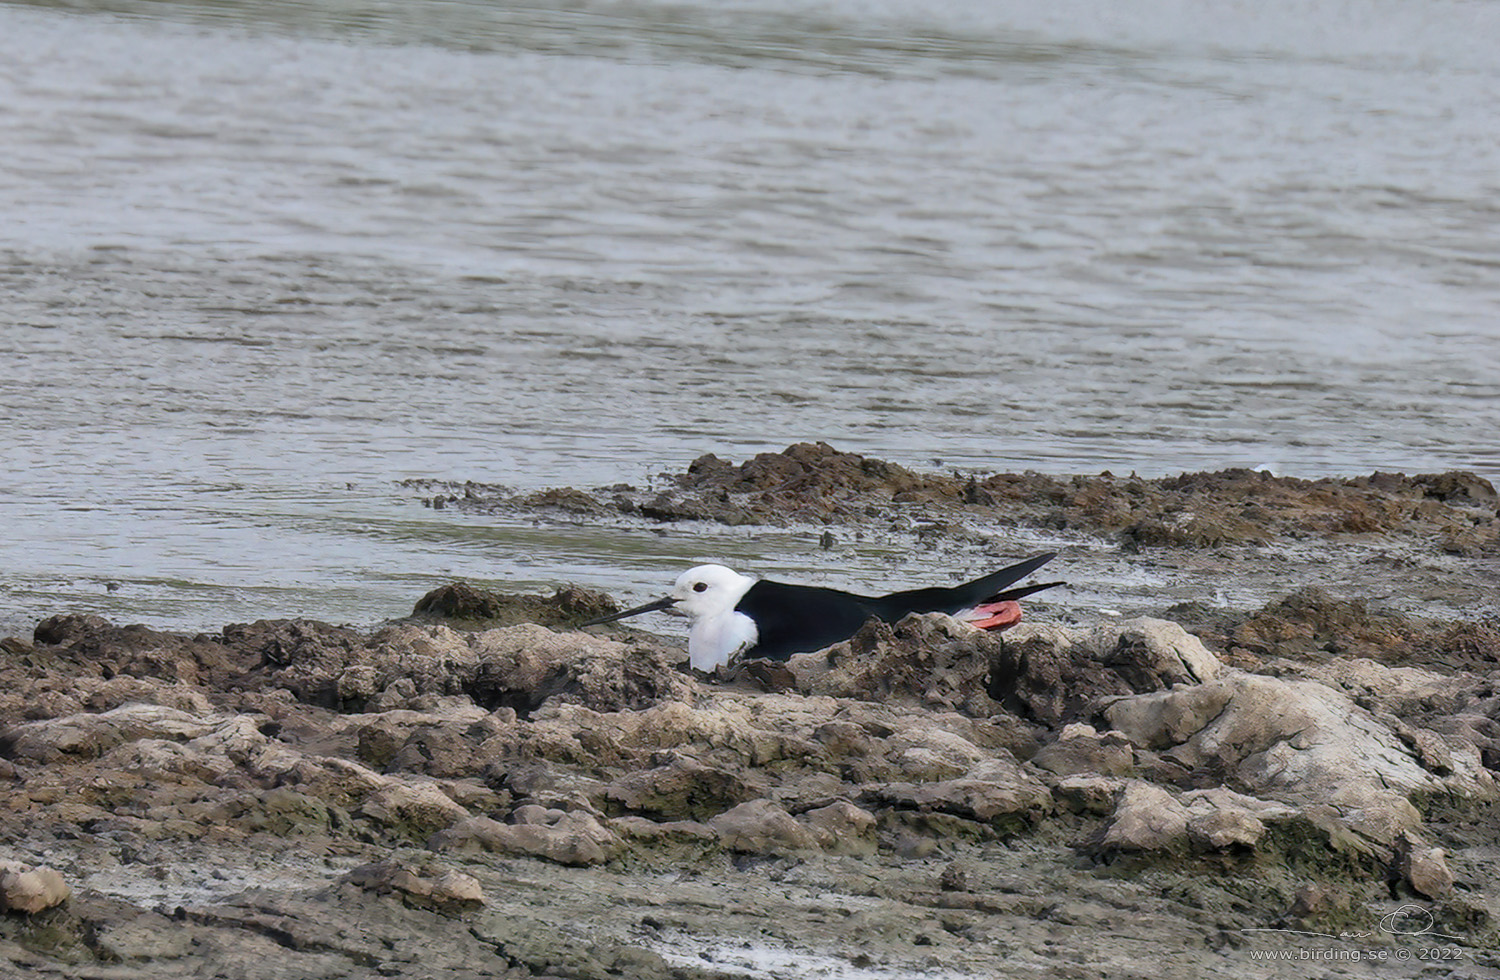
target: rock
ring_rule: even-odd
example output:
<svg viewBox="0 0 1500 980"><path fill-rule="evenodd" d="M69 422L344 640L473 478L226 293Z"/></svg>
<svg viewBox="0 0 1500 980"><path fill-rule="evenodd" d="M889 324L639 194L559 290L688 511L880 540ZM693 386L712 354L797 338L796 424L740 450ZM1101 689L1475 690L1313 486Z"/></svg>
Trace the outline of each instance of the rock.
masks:
<svg viewBox="0 0 1500 980"><path fill-rule="evenodd" d="M719 849L719 836L706 824L695 821L669 821L659 822L636 816L624 816L608 820L608 827L619 838L623 845L638 856L648 856L656 861L663 861L680 866L700 860Z"/></svg>
<svg viewBox="0 0 1500 980"><path fill-rule="evenodd" d="M1455 880L1446 863L1446 852L1441 848L1428 846L1421 838L1410 834L1403 834L1398 844L1396 870L1418 895L1435 900L1445 897L1453 890Z"/></svg>
<svg viewBox="0 0 1500 980"><path fill-rule="evenodd" d="M1256 524L1225 513L1178 511L1159 518L1150 518L1131 524L1120 531L1119 539L1125 551L1136 552L1145 547L1171 547L1204 549L1244 543L1269 544L1270 536Z"/></svg>
<svg viewBox="0 0 1500 980"><path fill-rule="evenodd" d="M288 754L280 758L268 752L270 758L258 760L253 769L257 774L275 773L275 781L282 784L276 789L289 791L294 786L307 796L337 807L356 806L367 801L371 803L370 815L384 823L398 825L401 821L400 810L409 807L445 810L446 804L431 793L433 787L427 787L422 799L411 799L409 788L360 764L333 757L310 757ZM385 797L371 801L371 795L381 791L388 791Z"/></svg>
<svg viewBox="0 0 1500 980"><path fill-rule="evenodd" d="M1021 624L1011 630L993 664L990 690L1009 710L1051 726L1080 718L1092 703L1101 698L1160 690L1179 685L1194 685L1217 678L1223 666L1200 642L1175 623L1151 619L1136 619L1084 629L1045 624Z"/></svg>
<svg viewBox="0 0 1500 980"><path fill-rule="evenodd" d="M1414 829L1422 818L1408 798L1416 793L1455 792L1465 795L1494 795L1494 778L1479 763L1477 752L1455 753L1455 769L1441 776L1428 770L1396 733L1342 694L1318 683L1286 680L1228 670L1219 679L1202 685L1115 699L1100 714L1139 748L1157 751L1188 770L1219 773L1261 796L1293 805L1331 804L1345 814L1346 826L1373 842L1390 846L1400 832Z"/></svg>
<svg viewBox="0 0 1500 980"><path fill-rule="evenodd" d="M1191 473L1157 479L1112 476L1051 476L1032 472L989 475L917 472L900 465L839 450L824 443L800 443L777 453L761 453L739 465L710 454L696 459L669 489L601 488L593 492L567 488L518 494L504 488L464 485L455 505L477 512L532 512L554 508L592 516L616 511L660 521L705 520L730 525L859 524L902 507L920 506L928 525L966 516L1007 525L1017 524L1118 537L1128 549L1171 547L1206 549L1295 537L1388 534L1420 535L1444 541L1456 553L1477 554L1492 546L1497 534L1493 486L1473 473L1384 475L1311 481L1244 469Z"/></svg>
<svg viewBox="0 0 1500 980"><path fill-rule="evenodd" d="M707 825L719 836L722 846L731 851L766 855L785 856L805 855L819 850L818 836L770 800L752 800L737 805L709 820Z"/></svg>
<svg viewBox="0 0 1500 980"><path fill-rule="evenodd" d="M483 890L476 878L451 869L444 872L431 884L431 895L434 901L441 903L463 903L484 904Z"/></svg>
<svg viewBox="0 0 1500 980"><path fill-rule="evenodd" d="M1303 920L1327 911L1333 905L1331 890L1325 886L1315 882L1310 882L1298 888L1293 897L1293 902L1287 914L1294 920Z"/></svg>
<svg viewBox="0 0 1500 980"><path fill-rule="evenodd" d="M1293 808L1243 795L1222 787L1183 793L1180 802L1188 811L1187 831L1190 843L1199 851L1224 851L1239 848L1256 848L1267 832L1267 820L1285 820L1298 812Z"/></svg>
<svg viewBox="0 0 1500 980"><path fill-rule="evenodd" d="M428 783L411 785L391 783L378 790L361 804L359 813L394 831L404 835L423 838L469 817L468 812L435 785Z"/></svg>
<svg viewBox="0 0 1500 980"><path fill-rule="evenodd" d="M1044 948L1060 926L1111 935L1147 930L1207 978L1232 976L1223 937L1280 923L1300 887L1315 884L1337 900L1305 902L1310 931L1376 930L1378 896L1410 892L1471 949L1497 946L1482 899L1494 883L1481 858L1494 830L1500 745L1500 672L1484 662L1480 623L1452 632L1474 655L1468 672L1327 654L1346 627L1385 645L1379 612L1307 599L1284 619L1324 645L1310 660L1254 659L1262 675L1222 665L1186 632L1151 619L1084 628L1026 624L998 639L936 615L866 628L857 640L790 662L791 687L767 673L757 685L699 681L679 669L680 644L514 626L472 636L413 622L371 632L283 619L188 637L74 617L46 624L36 645L0 648L1 829L20 855L37 855L78 889L65 906L37 919L0 915L0 974L293 977L369 975L454 980L477 975L708 977L760 955L857 950L892 976L943 968L977 976L1002 975L1017 950ZM962 478L963 497L947 497L948 476L923 477L841 458L829 479L814 473L822 449L744 469L705 463L704 490L677 486L670 494L722 515L843 486L885 502L862 520L901 525L937 548L1012 550L973 536L987 508L1036 507L1065 519L1139 522L1204 496L1290 492L1289 485L1221 476L1166 489L1161 481ZM1408 526L1454 507L1491 522L1456 484L1450 503L1401 477L1399 507L1342 512L1356 524ZM1139 970L1139 949L1074 943L1080 971L1104 976ZM1419 560L1452 562L1477 596L1494 571L1436 553L1437 531ZM837 516L854 498L808 498L806 512ZM1194 555L1201 567L1230 568L1243 554ZM1346 498L1353 490L1306 483L1305 494ZM404 855L417 842L442 852L430 861ZM337 882L350 862L385 865ZM1225 608L1210 622L1227 631L1241 615ZM1416 635L1391 627L1389 643L1417 645ZM1373 541L1379 562L1406 560ZM1280 517L1240 516L1264 529Z"/></svg>
<svg viewBox="0 0 1500 980"><path fill-rule="evenodd" d="M884 702L903 701L941 710L957 710L972 716L985 717L994 714L999 705L989 694L990 663L1003 649L999 635L977 629L941 613L910 614L894 625L871 619L850 638L822 652L795 656L787 663L796 676L798 690L806 694Z"/></svg>
<svg viewBox="0 0 1500 980"><path fill-rule="evenodd" d="M998 757L978 764L966 774L958 778L922 783L898 782L870 787L866 795L888 806L948 814L994 826L999 829L1016 829L1032 822L1050 809L1051 795L1046 786L1009 757Z"/></svg>
<svg viewBox="0 0 1500 980"><path fill-rule="evenodd" d="M197 717L186 712L158 705L131 704L98 714L80 713L60 718L24 723L0 733L0 753L7 758L53 764L68 758L94 758L123 743L143 738L187 741L211 732L219 719Z"/></svg>
<svg viewBox="0 0 1500 980"><path fill-rule="evenodd" d="M965 892L969 890L968 880L969 876L968 868L962 863L954 861L945 866L938 883L940 890L947 891Z"/></svg>
<svg viewBox="0 0 1500 980"><path fill-rule="evenodd" d="M381 630L359 643L330 642L311 655L305 650L278 674L277 682L295 692L301 699L342 711L377 710L411 706L412 699L426 695L466 695L478 668L477 656L463 637L444 626L400 625Z"/></svg>
<svg viewBox="0 0 1500 980"><path fill-rule="evenodd" d="M423 710L393 709L346 716L332 723L329 727L350 738L360 761L379 770L417 772L437 778L456 778L475 775L482 770L480 747L487 739L514 731L514 718L486 711L465 698L444 697L425 700Z"/></svg>
<svg viewBox="0 0 1500 980"><path fill-rule="evenodd" d="M1170 793L1160 787L1137 780L1128 780L1125 785L1115 809L1095 848L1101 852L1122 851L1174 851L1183 846L1187 832L1189 813Z"/></svg>
<svg viewBox="0 0 1500 980"><path fill-rule="evenodd" d="M847 801L840 800L831 804L803 812L799 818L814 834L819 847L829 853L845 855L866 856L874 854L877 848L876 833L877 820L873 814Z"/></svg>
<svg viewBox="0 0 1500 980"><path fill-rule="evenodd" d="M1435 498L1443 501L1495 510L1500 494L1490 482L1474 473L1466 471L1450 471L1440 474L1424 474L1411 478L1411 482L1428 498Z"/></svg>
<svg viewBox="0 0 1500 980"><path fill-rule="evenodd" d="M1030 760L1033 765L1059 775L1091 774L1118 776L1129 775L1134 765L1134 751L1128 738L1119 732L1098 733L1092 726L1080 722L1066 725L1056 740L1043 746Z"/></svg>
<svg viewBox="0 0 1500 980"><path fill-rule="evenodd" d="M915 781L937 781L963 775L993 755L963 736L938 725L917 723L908 729L893 733L884 740L884 758L891 762L892 777ZM874 776L873 767L865 767L864 772Z"/></svg>
<svg viewBox="0 0 1500 980"><path fill-rule="evenodd" d="M223 800L208 813L215 824L230 824L246 832L270 834L279 839L299 837L314 837L327 832L330 828L349 823L348 815L339 809L288 787L276 787L259 794L249 793Z"/></svg>
<svg viewBox="0 0 1500 980"><path fill-rule="evenodd" d="M71 890L60 874L51 868L43 866L30 866L16 862L4 861L0 863L0 911L33 914L61 904L70 898Z"/></svg>
<svg viewBox="0 0 1500 980"><path fill-rule="evenodd" d="M1283 823L1300 817L1298 808L1246 796L1221 787L1184 793L1179 797L1164 788L1135 778L1094 787L1096 802L1113 789L1113 808L1109 820L1092 843L1095 853L1148 852L1174 854L1256 851L1266 836L1269 823Z"/></svg>
<svg viewBox="0 0 1500 980"><path fill-rule="evenodd" d="M64 614L53 616L38 623L34 631L33 640L34 645L47 646L66 646L105 631L115 628L111 622L102 616L94 615Z"/></svg>
<svg viewBox="0 0 1500 980"><path fill-rule="evenodd" d="M797 686L797 676L786 663L761 659L738 662L734 667L722 666L715 669L714 678L725 686L746 686L753 690L777 693L795 690Z"/></svg>
<svg viewBox="0 0 1500 980"><path fill-rule="evenodd" d="M32 654L58 666L68 666L79 676L108 680L118 676L224 687L243 677L254 664L254 658L223 643L219 638L203 635L189 636L156 631L140 625L116 626L99 616L55 616L39 624L34 635L36 649Z"/></svg>
<svg viewBox="0 0 1500 980"><path fill-rule="evenodd" d="M453 869L430 865L412 865L396 860L386 860L362 865L346 874L343 880L368 891L383 895L397 893L410 900L416 900L419 904L441 906L477 906L485 904L483 889L476 878Z"/></svg>
<svg viewBox="0 0 1500 980"><path fill-rule="evenodd" d="M204 716L214 714L214 708L201 689L182 682L168 682L152 678L142 678L125 675L108 678L76 678L69 685L69 704L65 711L28 710L28 717L39 719L78 712L101 713L130 704L153 704L171 708L193 715ZM54 692L36 691L43 698Z"/></svg>
<svg viewBox="0 0 1500 980"><path fill-rule="evenodd" d="M524 719L545 702L580 704L598 712L640 709L662 701L686 701L692 698L693 682L676 668L681 657L654 647L627 644L582 633L555 633L541 626L526 624L477 634L473 640L479 667L469 690L478 704L489 709L509 707Z"/></svg>
<svg viewBox="0 0 1500 980"><path fill-rule="evenodd" d="M1335 654L1339 659L1327 660L1326 667L1332 671L1358 657L1390 664L1421 658L1425 662L1479 670L1491 670L1500 658L1500 630L1494 622L1434 620L1388 611L1372 610L1363 599L1334 597L1322 589L1308 587L1276 600L1251 613L1208 618L1183 610L1189 618L1198 619L1201 635L1212 644L1241 656L1326 659ZM1472 550L1469 537L1455 537L1460 551ZM1492 526L1485 529L1491 538L1497 530ZM1297 670L1311 665L1299 663Z"/></svg>
<svg viewBox="0 0 1500 980"><path fill-rule="evenodd" d="M620 839L590 813L574 812L559 815L553 822L505 824L487 817L470 817L434 835L428 846L435 850L479 850L503 853L533 855L562 865L579 866L599 864L610 859L621 845Z"/></svg>
<svg viewBox="0 0 1500 980"><path fill-rule="evenodd" d="M360 710L389 684L399 680L416 685L408 671L445 690L455 683L434 652L419 636L389 634L399 642L389 649L369 645L370 638L354 630L308 620L266 620L224 627L224 644L257 658L256 674L276 686L289 690L302 702L338 710ZM445 645L452 655L463 659L468 651L455 633ZM435 633L425 638L435 641Z"/></svg>
<svg viewBox="0 0 1500 980"><path fill-rule="evenodd" d="M572 586L558 589L551 597L509 594L475 588L467 583L457 582L434 589L418 600L411 615L415 619L452 625L467 629L487 629L525 624L535 624L555 628L568 628L585 621L618 612L620 607L605 594Z"/></svg>
<svg viewBox="0 0 1500 980"><path fill-rule="evenodd" d="M1127 781L1117 777L1105 777L1090 775L1070 775L1059 779L1053 787L1053 798L1066 812L1105 815L1113 813Z"/></svg>
<svg viewBox="0 0 1500 980"><path fill-rule="evenodd" d="M1342 692L1369 710L1389 713L1403 719L1424 719L1434 715L1455 715L1491 696L1490 682L1482 676L1466 673L1446 674L1423 668L1389 665L1363 657L1341 657L1322 663L1296 663L1278 661L1268 665L1283 677L1288 674L1315 681Z"/></svg>
<svg viewBox="0 0 1500 980"><path fill-rule="evenodd" d="M507 758L501 758L487 766L488 777L492 783L498 781L509 795L525 802L563 811L581 810L600 813L605 800L605 784L599 780L582 774L568 767L538 760L517 763Z"/></svg>
<svg viewBox="0 0 1500 980"><path fill-rule="evenodd" d="M661 766L626 774L611 782L604 790L605 799L627 811L663 820L706 820L725 809L755 799L757 789L729 770L705 765L690 757L676 757Z"/></svg>
<svg viewBox="0 0 1500 980"><path fill-rule="evenodd" d="M130 917L121 916L121 921L109 921L93 924L90 945L103 961L154 962L178 960L192 955L195 939L199 938L192 929L159 914L143 912Z"/></svg>
<svg viewBox="0 0 1500 980"><path fill-rule="evenodd" d="M545 807L534 803L517 806L510 814L510 822L514 824L536 824L548 826L554 825L564 817L567 811L555 808Z"/></svg>

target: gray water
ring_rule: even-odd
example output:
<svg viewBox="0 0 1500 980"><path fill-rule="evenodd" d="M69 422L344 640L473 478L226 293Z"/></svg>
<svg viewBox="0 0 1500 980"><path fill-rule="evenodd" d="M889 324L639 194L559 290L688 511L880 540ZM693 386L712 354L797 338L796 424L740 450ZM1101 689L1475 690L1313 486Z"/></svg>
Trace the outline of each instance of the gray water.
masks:
<svg viewBox="0 0 1500 980"><path fill-rule="evenodd" d="M456 577L531 589L571 580L644 594L701 554L858 585L900 561L876 548L820 556L807 533L553 525L426 510L396 481L419 476L530 486L645 483L707 451L737 459L809 438L921 467L1158 474L1246 465L1304 476L1465 468L1500 477L1500 5L1464 0L1241 3L966 0L916 6L871 0L575 3L82 0L0 5L0 629L23 633L37 617L72 608L175 628L296 614L364 624L402 613L429 586Z"/></svg>

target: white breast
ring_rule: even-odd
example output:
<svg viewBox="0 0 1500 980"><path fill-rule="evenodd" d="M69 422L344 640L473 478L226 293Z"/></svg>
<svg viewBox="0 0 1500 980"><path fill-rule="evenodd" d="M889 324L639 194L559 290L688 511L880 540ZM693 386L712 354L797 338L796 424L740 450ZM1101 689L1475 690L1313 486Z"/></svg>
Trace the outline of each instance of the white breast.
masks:
<svg viewBox="0 0 1500 980"><path fill-rule="evenodd" d="M715 616L701 618L692 624L689 634L690 663L693 668L707 672L728 663L741 652L755 645L758 640L758 631L753 619L733 609Z"/></svg>

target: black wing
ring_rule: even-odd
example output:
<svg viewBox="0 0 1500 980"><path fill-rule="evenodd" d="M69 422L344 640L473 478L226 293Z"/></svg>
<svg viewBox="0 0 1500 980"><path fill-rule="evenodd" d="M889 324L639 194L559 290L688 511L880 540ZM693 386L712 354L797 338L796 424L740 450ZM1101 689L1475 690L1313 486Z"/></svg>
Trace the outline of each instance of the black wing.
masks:
<svg viewBox="0 0 1500 980"><path fill-rule="evenodd" d="M950 588L926 588L872 598L823 587L792 585L763 580L755 582L738 603L735 610L749 616L757 624L758 644L741 654L743 658L785 660L794 654L816 651L851 637L870 617L895 623L910 612L936 612L955 613L987 601L1013 600L1062 583L1056 582L1027 586L1005 591L1005 587L1027 576L1055 557L1056 553L1045 553L965 584Z"/></svg>
<svg viewBox="0 0 1500 980"><path fill-rule="evenodd" d="M759 658L785 660L793 654L816 651L848 638L869 619L878 615L870 599L837 590L819 587L791 585L762 580L752 585L735 607L756 622L759 642L741 655L747 659Z"/></svg>
<svg viewBox="0 0 1500 980"><path fill-rule="evenodd" d="M1029 575L1056 557L1056 553L1043 553L970 582L950 588L936 587L900 592L869 601L883 619L894 622L910 612L942 612L951 614L985 602L1016 598L1060 583L1050 583L1005 592L1006 587Z"/></svg>

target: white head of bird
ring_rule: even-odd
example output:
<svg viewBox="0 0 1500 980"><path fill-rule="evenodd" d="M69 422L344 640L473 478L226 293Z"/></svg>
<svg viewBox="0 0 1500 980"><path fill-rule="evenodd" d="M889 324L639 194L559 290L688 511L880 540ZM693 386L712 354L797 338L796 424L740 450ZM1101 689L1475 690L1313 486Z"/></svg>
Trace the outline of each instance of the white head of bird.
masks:
<svg viewBox="0 0 1500 980"><path fill-rule="evenodd" d="M676 606L692 620L718 615L732 610L756 579L742 575L725 566L717 564L706 564L693 567L677 577L671 594L677 601Z"/></svg>
<svg viewBox="0 0 1500 980"><path fill-rule="evenodd" d="M757 627L751 618L735 611L735 607L757 580L719 564L705 564L690 569L677 577L671 596L676 600L676 606L689 616L689 654L692 667L708 672L729 662L737 653L754 645L757 640Z"/></svg>

